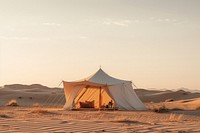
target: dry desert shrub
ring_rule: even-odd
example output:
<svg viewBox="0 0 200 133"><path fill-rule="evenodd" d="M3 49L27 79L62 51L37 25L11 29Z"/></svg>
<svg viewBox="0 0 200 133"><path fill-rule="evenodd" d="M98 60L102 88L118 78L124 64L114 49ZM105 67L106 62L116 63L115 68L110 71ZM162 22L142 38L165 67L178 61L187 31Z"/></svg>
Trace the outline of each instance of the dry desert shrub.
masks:
<svg viewBox="0 0 200 133"><path fill-rule="evenodd" d="M176 133L190 133L190 131L188 130L180 130Z"/></svg>
<svg viewBox="0 0 200 133"><path fill-rule="evenodd" d="M37 109L36 109L30 112L33 113L41 114L50 113L48 111L44 109L39 108Z"/></svg>
<svg viewBox="0 0 200 133"><path fill-rule="evenodd" d="M31 105L34 107L40 107L42 106L38 103L35 103Z"/></svg>
<svg viewBox="0 0 200 133"><path fill-rule="evenodd" d="M18 106L17 101L15 100L10 100L7 104L7 106Z"/></svg>
<svg viewBox="0 0 200 133"><path fill-rule="evenodd" d="M175 100L171 99L166 99L165 102L173 102Z"/></svg>
<svg viewBox="0 0 200 133"><path fill-rule="evenodd" d="M151 104L151 106L149 106L149 109L153 111L153 112L160 113L168 112L169 111L166 107L164 103L163 105L162 102L160 105L156 104Z"/></svg>
<svg viewBox="0 0 200 133"><path fill-rule="evenodd" d="M179 115L171 113L169 117L168 121L173 122L179 122L183 120L183 116L185 116L183 114L179 114Z"/></svg>
<svg viewBox="0 0 200 133"><path fill-rule="evenodd" d="M196 110L200 110L200 106L196 108Z"/></svg>
<svg viewBox="0 0 200 133"><path fill-rule="evenodd" d="M187 103L193 101L190 99L186 100L179 101L182 103Z"/></svg>
<svg viewBox="0 0 200 133"><path fill-rule="evenodd" d="M11 118L9 116L4 114L0 114L0 118Z"/></svg>

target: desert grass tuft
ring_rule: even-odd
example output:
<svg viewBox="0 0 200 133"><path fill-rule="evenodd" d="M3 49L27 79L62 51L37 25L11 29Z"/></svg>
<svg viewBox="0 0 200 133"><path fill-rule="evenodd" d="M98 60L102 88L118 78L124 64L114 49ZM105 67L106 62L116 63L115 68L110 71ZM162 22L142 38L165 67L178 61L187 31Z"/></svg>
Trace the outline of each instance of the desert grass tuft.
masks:
<svg viewBox="0 0 200 133"><path fill-rule="evenodd" d="M4 114L0 114L0 118L12 118L9 116Z"/></svg>
<svg viewBox="0 0 200 133"><path fill-rule="evenodd" d="M35 103L31 105L34 107L40 107L42 106L38 103Z"/></svg>
<svg viewBox="0 0 200 133"><path fill-rule="evenodd" d="M5 105L10 106L19 106L17 102L17 100L11 100Z"/></svg>
<svg viewBox="0 0 200 133"><path fill-rule="evenodd" d="M163 113L168 112L170 111L166 108L165 104L162 104L158 105L152 104L150 108L148 108L154 112L159 113Z"/></svg>
<svg viewBox="0 0 200 133"><path fill-rule="evenodd" d="M173 102L175 100L171 99L166 99L165 102Z"/></svg>
<svg viewBox="0 0 200 133"><path fill-rule="evenodd" d="M200 106L196 108L196 110L200 110Z"/></svg>
<svg viewBox="0 0 200 133"><path fill-rule="evenodd" d="M49 113L49 111L44 109L39 108L37 109L36 109L32 111L31 112L31 113L42 114Z"/></svg>
<svg viewBox="0 0 200 133"><path fill-rule="evenodd" d="M177 114L171 113L168 119L168 121L173 122L178 122L183 121L183 116L185 115L181 114Z"/></svg>

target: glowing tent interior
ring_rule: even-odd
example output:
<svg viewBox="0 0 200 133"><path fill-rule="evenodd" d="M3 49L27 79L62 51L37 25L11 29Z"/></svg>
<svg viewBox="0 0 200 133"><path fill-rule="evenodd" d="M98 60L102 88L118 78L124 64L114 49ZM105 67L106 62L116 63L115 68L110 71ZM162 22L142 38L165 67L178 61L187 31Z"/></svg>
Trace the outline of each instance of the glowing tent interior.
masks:
<svg viewBox="0 0 200 133"><path fill-rule="evenodd" d="M80 108L113 108L121 110L146 110L145 106L144 105L138 97L133 88L132 83L131 81L117 79L110 76L106 73L100 68L95 74L85 79L79 81L69 82L63 81L64 91L65 93L66 103L63 107L68 110Z"/></svg>

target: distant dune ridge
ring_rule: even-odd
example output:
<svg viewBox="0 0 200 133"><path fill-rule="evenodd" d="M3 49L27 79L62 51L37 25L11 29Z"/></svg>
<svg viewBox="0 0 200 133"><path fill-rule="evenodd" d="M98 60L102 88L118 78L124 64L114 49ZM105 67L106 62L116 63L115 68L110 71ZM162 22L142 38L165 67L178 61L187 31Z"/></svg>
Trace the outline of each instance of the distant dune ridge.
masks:
<svg viewBox="0 0 200 133"><path fill-rule="evenodd" d="M32 106L32 105L37 103L42 105L45 104L45 105L56 104L56 102L59 107L63 106L65 102L64 96L64 92L62 88L50 88L39 84L25 85L17 84L14 84L10 85L6 85L1 89L0 90L0 105L5 105L9 100L16 99L20 107L21 106ZM62 100L61 98L62 96ZM59 101L60 99L60 103Z"/></svg>
<svg viewBox="0 0 200 133"><path fill-rule="evenodd" d="M168 99L179 100L189 99L198 98L200 97L200 93L198 92L192 92L181 90L174 91L170 90L160 91L162 90L151 90L141 89L137 89L135 90L138 95L143 102L163 102Z"/></svg>
<svg viewBox="0 0 200 133"><path fill-rule="evenodd" d="M13 84L9 85L4 85L4 88L17 89L33 89L37 88L40 89L59 89L57 88L50 88L46 86L44 86L40 84L33 84L29 85L17 84Z"/></svg>
<svg viewBox="0 0 200 133"><path fill-rule="evenodd" d="M38 104L42 105L53 106L61 107L65 104L65 99L64 92L62 88L49 88L49 87L38 84L27 85L17 84L12 84L10 85L6 85L0 89L0 105L4 105L9 101L13 99L16 99L20 107L21 106L31 106L34 104ZM156 103L165 102L165 101L170 99L173 101L183 100L190 99L200 98L200 93L193 93L188 91L182 90L173 91L171 90L163 90L165 91L159 90L138 89L135 89L135 91L138 95L141 100L145 103L149 103L152 102Z"/></svg>

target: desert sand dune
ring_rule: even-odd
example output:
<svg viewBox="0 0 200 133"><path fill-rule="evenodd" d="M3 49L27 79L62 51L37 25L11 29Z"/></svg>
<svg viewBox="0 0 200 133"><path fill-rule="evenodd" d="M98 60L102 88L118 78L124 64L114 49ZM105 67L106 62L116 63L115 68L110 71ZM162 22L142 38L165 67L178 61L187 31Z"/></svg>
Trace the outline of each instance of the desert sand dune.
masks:
<svg viewBox="0 0 200 133"><path fill-rule="evenodd" d="M12 99L16 99L21 106L29 106L36 102L42 104L44 104L45 100L49 99L50 97L49 102L52 102L51 98L52 99L56 97L59 98L59 94L60 96L64 96L63 90L60 88L50 88L40 85L36 84L32 85L23 85L15 84L13 85L5 85L4 88L0 89L0 93L1 105L6 103L7 102ZM55 102L57 101L55 98Z"/></svg>
<svg viewBox="0 0 200 133"><path fill-rule="evenodd" d="M200 97L200 93L193 93L182 90L175 91L171 91L167 90L168 91L163 91L147 90L142 90L138 89L138 91L136 88L136 92L140 98L143 102L163 102L168 99L179 100L190 99L194 98L198 98Z"/></svg>
<svg viewBox="0 0 200 133"><path fill-rule="evenodd" d="M10 100L13 99L19 100L19 103L21 103L21 106L26 106L31 105L35 102L42 104L44 104L45 100L50 99L46 102L51 102L56 103L57 100L59 100L59 98L64 96L64 93L62 88L51 88L37 84L30 85L26 85L14 84L12 85L6 85L1 89L0 90L0 96L1 100L0 101L0 105L1 105ZM198 98L200 97L200 93L194 93L188 92L181 90L177 91L173 91L167 90L168 91L150 90L141 89L137 89L135 90L139 97L143 102L163 102L168 99L179 100L183 100L187 99ZM32 97L33 99L31 100L28 98ZM54 101L53 99L56 97L56 98ZM19 97L22 97L20 100ZM61 103L64 104L64 103L65 102Z"/></svg>
<svg viewBox="0 0 200 133"><path fill-rule="evenodd" d="M140 132L144 133L148 132L161 133L167 132L176 133L187 133L192 132L196 133L200 132L200 98L200 93L195 93L187 92L182 90L178 91L163 91L139 89L136 89L136 92L147 107L151 109L148 111L70 111L62 110L65 100L63 89L59 88L49 88L38 84L32 85L22 85L16 84L14 85L9 85L5 86L0 89L0 133L16 132L37 133L35 132L58 133L62 133L91 132L95 133L106 132L118 133L125 132ZM5 106L7 102L13 99L16 100L19 106L13 107ZM152 111L151 108L164 108L164 113L157 113ZM171 101L166 102L164 101L171 98Z"/></svg>

